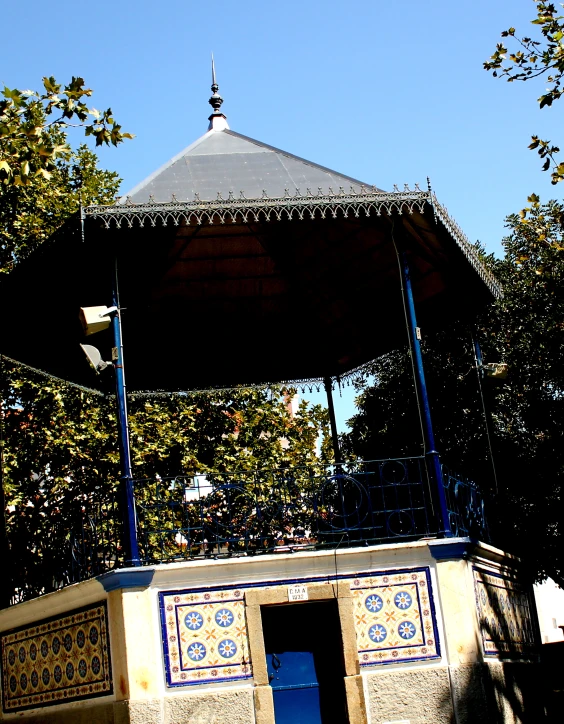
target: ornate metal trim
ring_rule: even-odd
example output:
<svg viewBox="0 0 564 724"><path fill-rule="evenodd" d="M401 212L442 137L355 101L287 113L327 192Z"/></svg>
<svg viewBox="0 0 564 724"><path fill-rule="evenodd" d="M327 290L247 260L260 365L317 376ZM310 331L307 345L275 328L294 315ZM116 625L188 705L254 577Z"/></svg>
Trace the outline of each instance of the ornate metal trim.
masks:
<svg viewBox="0 0 564 724"><path fill-rule="evenodd" d="M128 392L129 399L148 397L167 397L175 395L185 396L203 394L219 395L253 389L272 389L291 388L303 393L312 393L314 389L318 392L325 388L325 377L311 377L298 379L289 379L252 383L246 383L230 386L209 387L197 389L188 389L172 391L162 390L135 390ZM341 375L330 376L332 390L344 384L348 386L370 377L374 360L371 360Z"/></svg>
<svg viewBox="0 0 564 724"><path fill-rule="evenodd" d="M442 223L442 224L461 249L474 269L487 286L496 299L502 298L503 294L502 287L491 272L484 266L475 248L456 221L449 215L447 209L439 203L435 194L431 190L430 195L430 203L432 204L436 219Z"/></svg>
<svg viewBox="0 0 564 724"><path fill-rule="evenodd" d="M215 201L199 199L198 195L191 201L179 201L173 197L170 202L149 202L141 204L133 204L127 199L112 205L101 205L85 207L84 217L100 220L106 229L149 225L153 227L160 225L190 225L263 222L287 220L321 219L351 216L355 218L384 215L423 213L427 203L431 206L435 219L440 222L466 256L472 266L496 298L502 297L501 287L492 274L485 268L473 246L456 222L452 219L431 190L422 192L417 185L412 190L406 185L402 192L397 188L392 192L384 192L373 187L360 187L359 192L352 187L346 192L342 186L338 192L323 193L319 188L315 194L308 188L305 195L297 188L293 196L287 188L284 197L269 198L265 190L261 199L247 199L241 191L238 199L231 192L226 200L219 192Z"/></svg>
<svg viewBox="0 0 564 724"><path fill-rule="evenodd" d="M159 223L176 225L185 224L244 223L286 219L291 220L295 219L337 217L340 213L346 218L351 214L358 219L363 213L368 217L373 212L377 215L418 211L422 213L426 202L430 201L429 194L416 188L411 191L407 186L403 192L386 193L373 188L362 187L358 192L352 186L348 192L341 186L338 192L323 193L320 188L315 194L308 188L304 196L298 188L292 196L287 188L284 197L269 198L265 190L261 199L247 199L241 191L238 199L231 192L226 200L219 192L215 201L199 200L197 193L193 201L181 202L173 198L170 202L150 202L142 204L133 204L128 201L111 205L90 206L85 209L85 217L101 219L107 229L113 226L120 229L124 221L130 229L136 221L142 228L147 222L153 227Z"/></svg>

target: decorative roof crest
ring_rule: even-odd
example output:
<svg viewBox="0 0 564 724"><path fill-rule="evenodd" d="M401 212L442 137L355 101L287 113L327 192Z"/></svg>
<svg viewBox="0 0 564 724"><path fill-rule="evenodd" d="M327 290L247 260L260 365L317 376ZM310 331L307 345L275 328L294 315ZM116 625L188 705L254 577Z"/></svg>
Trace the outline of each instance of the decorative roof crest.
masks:
<svg viewBox="0 0 564 724"><path fill-rule="evenodd" d="M212 83L211 87L212 95L208 102L212 106L213 111L209 118L210 123L209 124L208 130L217 130L215 131L229 129L226 117L220 110L221 106L223 102L223 98L218 94L219 87L216 81L214 57L212 52L211 60L212 62Z"/></svg>

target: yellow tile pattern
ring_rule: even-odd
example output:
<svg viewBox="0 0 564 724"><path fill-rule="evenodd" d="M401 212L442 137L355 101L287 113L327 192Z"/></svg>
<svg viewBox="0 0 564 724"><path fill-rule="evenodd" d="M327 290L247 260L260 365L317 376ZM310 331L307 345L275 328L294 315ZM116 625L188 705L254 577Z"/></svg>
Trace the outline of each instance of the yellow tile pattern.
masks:
<svg viewBox="0 0 564 724"><path fill-rule="evenodd" d="M87 608L71 611L58 618L40 621L28 627L3 633L1 637L2 672L2 701L4 713L15 712L24 709L62 703L84 698L94 698L112 693L110 654L107 626L107 609L104 601Z"/></svg>
<svg viewBox="0 0 564 724"><path fill-rule="evenodd" d="M166 623L166 635L165 656L168 650L167 677L170 686L214 682L252 677L245 612L243 590L227 590L196 593L186 591L163 596L161 605Z"/></svg>
<svg viewBox="0 0 564 724"><path fill-rule="evenodd" d="M388 572L355 578L350 586L354 597L354 611L360 666L435 658L440 656L430 581L429 569L423 568L404 571Z"/></svg>

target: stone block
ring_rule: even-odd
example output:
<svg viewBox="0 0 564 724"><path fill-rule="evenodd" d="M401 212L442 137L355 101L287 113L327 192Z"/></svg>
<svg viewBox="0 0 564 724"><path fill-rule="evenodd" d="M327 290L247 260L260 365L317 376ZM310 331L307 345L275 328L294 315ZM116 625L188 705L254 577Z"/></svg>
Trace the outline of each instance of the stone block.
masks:
<svg viewBox="0 0 564 724"><path fill-rule="evenodd" d="M369 673L367 677L370 718L371 724L381 724L405 719L412 724L451 724L454 720L448 671L445 666L440 668L426 668L406 670L398 669L386 672Z"/></svg>
<svg viewBox="0 0 564 724"><path fill-rule="evenodd" d="M117 702L114 706L114 717L113 724L163 724L163 704L161 699L145 699L136 701L123 701Z"/></svg>
<svg viewBox="0 0 564 724"><path fill-rule="evenodd" d="M114 716L114 706L112 702L100 704L93 706L87 706L73 705L62 708L46 708L40 712L35 711L21 712L11 721L22 721L31 724L116 724Z"/></svg>
<svg viewBox="0 0 564 724"><path fill-rule="evenodd" d="M256 724L275 724L274 710L273 691L270 686L259 686L254 689L254 704L255 708Z"/></svg>
<svg viewBox="0 0 564 724"><path fill-rule="evenodd" d="M252 688L242 690L216 689L203 692L195 691L188 695L182 695L172 696L166 699L164 705L164 724L254 724L255 720Z"/></svg>
<svg viewBox="0 0 564 724"><path fill-rule="evenodd" d="M344 678L348 717L349 724L367 724L368 721L367 716L365 698L364 694L363 679L359 674L354 676L347 676Z"/></svg>

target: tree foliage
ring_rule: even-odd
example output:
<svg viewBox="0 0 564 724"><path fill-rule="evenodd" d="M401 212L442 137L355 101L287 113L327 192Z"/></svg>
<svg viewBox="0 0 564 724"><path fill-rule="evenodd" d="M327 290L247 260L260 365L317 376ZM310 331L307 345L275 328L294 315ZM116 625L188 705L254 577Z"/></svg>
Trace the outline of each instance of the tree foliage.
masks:
<svg viewBox="0 0 564 724"><path fill-rule="evenodd" d="M83 78L75 77L64 87L52 77L43 77L43 92L4 88L0 105L0 178L3 184L20 186L33 183L34 178L39 176L48 180L58 161L68 159L72 153L63 130L73 125L83 128L86 136L93 136L97 145L117 145L127 138L133 138L132 134L123 132L114 118L110 108L103 112L88 107L84 100L92 95L92 90L85 87Z"/></svg>
<svg viewBox="0 0 564 724"><path fill-rule="evenodd" d="M4 88L0 105L0 272L8 272L16 262L29 254L83 205L94 203L111 203L116 196L120 181L116 173L99 169L96 155L84 144L75 149L71 147L68 136L69 126L79 126L86 136L94 137L97 145L108 144L117 145L133 135L123 132L109 109L101 113L86 106L84 100L93 94L81 78L73 78L70 84L63 87L52 78L43 78L44 89L42 93Z"/></svg>
<svg viewBox="0 0 564 724"><path fill-rule="evenodd" d="M538 99L540 108L549 107L563 95L564 89L562 85L564 76L564 16L557 11L555 4L535 0L537 15L531 22L540 32L542 37L537 39L526 36L517 36L514 26L502 32L502 38L509 39L516 48L510 53L503 42L498 44L495 51L489 60L484 63L484 69L492 71L495 77L505 78L508 82L532 80L542 76L549 85ZM558 161L557 156L561 149L549 140L544 140L534 135L529 146L530 150L536 150L543 161L543 171L551 170L551 180L554 185L564 179L564 163Z"/></svg>
<svg viewBox="0 0 564 724"><path fill-rule="evenodd" d="M13 586L25 597L38 594L70 580L69 563L82 564L76 542L95 532L76 529L84 520L84 510L95 514L94 503L102 499L106 516L119 485L119 459L114 400L35 374L5 360L2 368L4 384L3 476L11 553ZM155 497L155 481L165 477L227 471L233 476L261 468L283 468L290 470L307 465L321 465L317 450L319 436L327 433L327 417L324 409L302 402L295 415L290 413L288 404L294 392L253 388L216 396L206 393L130 399L130 429L136 496L140 502ZM172 527L172 519L164 508L154 522L156 528ZM115 548L109 553L119 559L120 547ZM119 515L109 521L117 524L119 536Z"/></svg>
<svg viewBox="0 0 564 724"><path fill-rule="evenodd" d="M523 557L536 577L552 576L564 588L563 506L564 464L564 367L564 241L562 227L563 205L553 201L544 205L533 199L527 220L513 214L507 221L509 235L504 239L505 257L501 261L487 256L486 261L503 286L505 296L483 312L476 326L459 323L440 333L424 336L424 359L437 445L442 459L451 469L470 475L487 494L489 519L496 544ZM349 450L364 457L421 454L423 447L409 353L400 350L375 361L373 370L376 383L362 387L357 401L358 413L351 420L352 432L344 439ZM480 340L485 362L507 362L510 375L504 380L483 377L480 386L474 360L473 337ZM494 473L488 439L488 429L491 434ZM487 412L485 419L482 409L482 394Z"/></svg>

